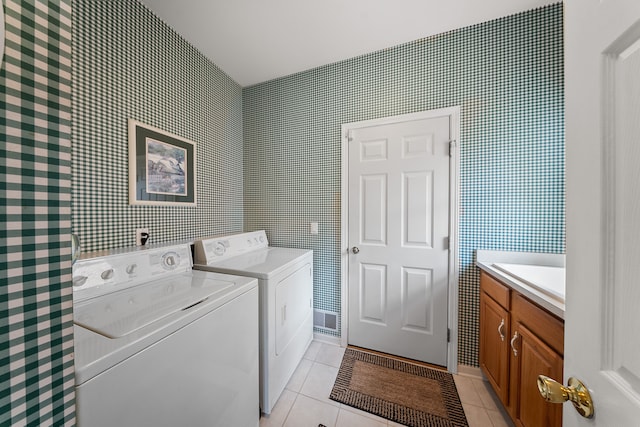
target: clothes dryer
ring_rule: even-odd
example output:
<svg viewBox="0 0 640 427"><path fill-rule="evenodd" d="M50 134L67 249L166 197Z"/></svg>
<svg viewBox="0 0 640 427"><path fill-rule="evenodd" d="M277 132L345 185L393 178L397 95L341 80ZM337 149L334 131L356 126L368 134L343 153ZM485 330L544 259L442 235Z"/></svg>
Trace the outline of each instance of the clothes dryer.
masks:
<svg viewBox="0 0 640 427"><path fill-rule="evenodd" d="M195 241L194 269L252 277L259 280L260 333L260 405L263 413L269 414L304 355L313 338L313 251L301 249L270 247L264 230L199 240Z"/></svg>

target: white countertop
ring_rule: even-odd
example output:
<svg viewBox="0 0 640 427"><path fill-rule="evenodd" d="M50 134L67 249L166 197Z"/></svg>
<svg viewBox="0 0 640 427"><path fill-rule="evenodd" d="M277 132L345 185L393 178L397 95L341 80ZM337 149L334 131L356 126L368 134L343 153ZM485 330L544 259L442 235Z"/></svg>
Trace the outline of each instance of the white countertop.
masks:
<svg viewBox="0 0 640 427"><path fill-rule="evenodd" d="M560 318L564 318L565 304L565 256L561 254L544 254L540 253L479 250L476 253L476 265L480 268L506 284L529 299Z"/></svg>

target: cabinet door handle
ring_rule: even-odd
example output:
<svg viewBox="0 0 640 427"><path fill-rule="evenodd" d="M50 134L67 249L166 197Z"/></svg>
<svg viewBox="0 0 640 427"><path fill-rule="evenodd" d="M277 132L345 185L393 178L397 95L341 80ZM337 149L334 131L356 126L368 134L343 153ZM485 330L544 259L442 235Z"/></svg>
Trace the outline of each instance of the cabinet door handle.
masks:
<svg viewBox="0 0 640 427"><path fill-rule="evenodd" d="M504 342L505 338L504 332L505 320L501 318L501 322L497 330L499 334L502 341Z"/></svg>
<svg viewBox="0 0 640 427"><path fill-rule="evenodd" d="M514 345L518 337L518 332L516 331L510 342L510 343L514 356L517 357L517 350Z"/></svg>

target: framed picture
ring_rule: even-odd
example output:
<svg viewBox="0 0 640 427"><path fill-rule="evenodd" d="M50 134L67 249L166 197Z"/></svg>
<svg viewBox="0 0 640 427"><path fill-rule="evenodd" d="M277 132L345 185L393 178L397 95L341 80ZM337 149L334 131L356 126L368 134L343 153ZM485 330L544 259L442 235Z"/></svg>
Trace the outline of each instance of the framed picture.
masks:
<svg viewBox="0 0 640 427"><path fill-rule="evenodd" d="M196 156L195 143L175 135L163 131L157 128L146 125L130 118L128 122L129 134L129 204L134 205L163 205L196 206Z"/></svg>

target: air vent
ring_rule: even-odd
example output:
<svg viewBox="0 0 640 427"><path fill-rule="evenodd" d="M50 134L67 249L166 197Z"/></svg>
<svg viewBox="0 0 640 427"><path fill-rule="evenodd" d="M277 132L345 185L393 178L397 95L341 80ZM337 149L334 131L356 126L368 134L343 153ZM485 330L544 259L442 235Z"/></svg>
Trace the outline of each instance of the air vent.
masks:
<svg viewBox="0 0 640 427"><path fill-rule="evenodd" d="M314 327L320 329L334 332L338 330L338 318L337 313L318 309L314 309Z"/></svg>

